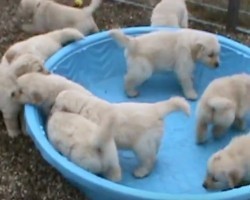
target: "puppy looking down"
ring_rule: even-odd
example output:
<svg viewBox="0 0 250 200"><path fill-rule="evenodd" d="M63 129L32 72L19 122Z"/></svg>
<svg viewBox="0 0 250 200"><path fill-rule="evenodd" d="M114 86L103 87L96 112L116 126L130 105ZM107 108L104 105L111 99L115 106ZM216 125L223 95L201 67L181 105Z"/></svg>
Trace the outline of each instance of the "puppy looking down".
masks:
<svg viewBox="0 0 250 200"><path fill-rule="evenodd" d="M47 70L44 68L43 63L40 59L30 54L23 54L15 60L8 66L2 65L0 67L0 109L3 115L5 125L7 129L7 132L10 137L16 137L20 132L19 121L19 117L22 106L12 98L13 92L14 94L18 87L17 84L17 78L22 75L29 72L38 72L48 74Z"/></svg>
<svg viewBox="0 0 250 200"><path fill-rule="evenodd" d="M219 151L212 155L208 161L207 174L205 179L203 185L206 189L213 190L223 190L232 189L238 186L242 185L246 183L250 184L250 133L246 134L248 135L244 135L233 138L231 142L223 149Z"/></svg>
<svg viewBox="0 0 250 200"><path fill-rule="evenodd" d="M207 141L206 133L209 124L213 124L212 132L215 138L221 137L226 130L233 124L240 130L244 130L245 126L244 118L246 114L250 108L250 76L247 74L238 74L229 76L216 79L210 83L204 92L198 104L197 109L197 123L196 140L198 144L203 143Z"/></svg>
<svg viewBox="0 0 250 200"><path fill-rule="evenodd" d="M176 31L159 31L145 34L135 37L127 36L120 30L110 30L110 35L123 47L125 48L125 55L127 63L127 73L125 76L125 89L128 96L133 97L139 95L137 88L140 85L146 80L150 78L155 71L174 71L176 74L179 80L186 98L193 100L197 98L197 93L193 87L192 74L195 67L195 62L200 60L212 68L217 68L219 65L219 61L220 45L215 35L201 31L189 29L184 29Z"/></svg>
<svg viewBox="0 0 250 200"><path fill-rule="evenodd" d="M22 27L23 31L33 33L43 33L69 27L79 30L82 34L87 35L93 33L100 31L99 30L95 22L93 17L93 13L100 5L102 0L92 0L89 6L85 7L82 9L75 8L68 6L60 4L52 0L21 0L18 11L18 15L25 18L31 18L32 20L31 24L23 24Z"/></svg>
<svg viewBox="0 0 250 200"><path fill-rule="evenodd" d="M112 104L106 101L93 96L87 96L77 91L65 90L58 95L53 108L57 111L64 111L77 113L98 124L100 124L106 117L106 113L115 113L116 120L113 126L114 136L116 144L119 149L129 149L133 151L138 158L140 163L133 173L135 177L141 178L148 175L151 172L155 162L157 153L159 148L164 129L164 116L172 112L180 110L184 112L188 115L190 114L190 108L188 102L184 99L180 97L174 97L165 101L154 103L116 103Z"/></svg>
<svg viewBox="0 0 250 200"><path fill-rule="evenodd" d="M82 86L66 78L59 75L54 74L44 75L46 74L35 73L28 73L22 76L17 79L17 84L18 86L12 95L12 98L19 103L24 104L28 103L37 105L42 107L45 113L45 114L49 114L51 108L57 96L61 91L66 90L77 90L85 95L93 95Z"/></svg>
<svg viewBox="0 0 250 200"><path fill-rule="evenodd" d="M6 64L7 66L19 56L23 54L31 54L39 58L43 62L47 59L53 54L61 48L64 44L82 39L83 39L84 36L78 30L71 28L67 28L63 29L54 31L48 33L35 36L32 37L26 40L13 44L5 53L2 58L1 65L5 66Z"/></svg>
<svg viewBox="0 0 250 200"><path fill-rule="evenodd" d="M103 123L98 125L83 117L77 114L70 113L66 112L53 112L48 121L47 127L47 131L48 137L50 141L54 146L57 150L70 160L78 165L91 172L97 174L102 174L107 178L114 181L119 181L121 178L121 171L119 163L118 155L115 143L113 138L112 131L113 133L112 127L116 117L114 117L107 115Z"/></svg>
<svg viewBox="0 0 250 200"><path fill-rule="evenodd" d="M171 26L175 27L188 28L188 11L186 5L185 0L161 0L154 8L152 12L151 21L151 26Z"/></svg>

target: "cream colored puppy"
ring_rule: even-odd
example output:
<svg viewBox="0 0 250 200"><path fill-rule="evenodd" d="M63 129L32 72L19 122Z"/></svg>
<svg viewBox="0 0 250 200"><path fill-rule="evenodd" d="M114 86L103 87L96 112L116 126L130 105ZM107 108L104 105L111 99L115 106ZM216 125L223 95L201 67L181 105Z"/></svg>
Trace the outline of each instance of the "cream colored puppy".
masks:
<svg viewBox="0 0 250 200"><path fill-rule="evenodd" d="M203 143L207 140L206 136L208 125L210 124L214 125L212 131L215 138L221 137L224 132L233 124L242 131L245 127L244 117L250 108L250 76L247 74L239 74L216 79L212 82L208 86L202 96L197 107L197 130L196 137L197 143Z"/></svg>
<svg viewBox="0 0 250 200"><path fill-rule="evenodd" d="M85 35L92 33L98 32L99 30L95 22L93 16L93 12L101 5L101 0L92 0L90 5L81 9L75 8L60 4L54 1L50 0L21 0L18 11L19 16L32 18L32 24L23 24L22 27L23 31L27 32L36 33L42 33L59 29L70 27L74 28L78 30Z"/></svg>
<svg viewBox="0 0 250 200"><path fill-rule="evenodd" d="M80 85L74 82L69 80L66 78L59 75L54 74L44 75L46 74L35 73L28 73L18 78L17 81L18 86L12 95L13 99L17 101L22 104L28 104L26 103L34 104L40 106L44 109L45 113L48 114L57 96L61 91L69 89L73 90L77 90L86 95L92 95L90 92Z"/></svg>
<svg viewBox="0 0 250 200"><path fill-rule="evenodd" d="M166 101L155 103L121 103L111 104L106 101L93 96L87 96L77 91L68 91L70 90L61 92L57 97L53 109L60 111L64 111L78 113L98 124L105 120L107 113L115 113L117 119L113 126L114 131L114 136L116 144L119 149L129 149L133 151L138 158L140 164L134 171L134 176L140 178L147 176L152 171L164 129L164 116L171 112L181 110L189 115L190 109L188 102L180 97L174 97Z"/></svg>
<svg viewBox="0 0 250 200"><path fill-rule="evenodd" d="M26 73L30 72L34 72L49 73L44 69L43 64L40 60L32 55L28 54L23 54L15 60L9 65L0 67L0 109L3 115L4 120L8 135L11 137L15 137L20 133L20 129L18 121L18 116L22 107L21 105L12 98L13 92L14 94L17 88L18 88L16 78Z"/></svg>
<svg viewBox="0 0 250 200"><path fill-rule="evenodd" d="M221 190L232 189L245 183L250 183L250 136L249 134L236 137L223 149L219 151L212 155L210 159L208 160L208 164L207 175L203 184L206 189L215 190Z"/></svg>
<svg viewBox="0 0 250 200"><path fill-rule="evenodd" d="M45 68L44 63L40 58L35 55L29 54L23 54L20 56L9 65L6 67L10 70L18 77L29 72L39 72L45 74L49 74L49 73ZM5 67L7 66L3 66L1 67Z"/></svg>
<svg viewBox="0 0 250 200"><path fill-rule="evenodd" d="M78 30L71 28L67 28L63 29L50 32L45 34L34 36L26 40L19 42L16 43L9 48L5 53L2 59L1 64L2 66L7 65L9 64L19 56L23 54L30 54L34 55L40 59L43 62L47 59L64 45L67 43L82 39L84 37Z"/></svg>
<svg viewBox="0 0 250 200"><path fill-rule="evenodd" d="M121 178L121 171L119 163L118 155L115 143L113 137L112 133L113 129L112 124L116 121L115 117L109 116L107 114L105 119L102 124L98 125L80 115L66 112L53 112L48 121L47 128L47 132L50 142L54 145L56 149L70 160L81 167L93 173L98 174L102 174L107 178L114 181L119 181Z"/></svg>
<svg viewBox="0 0 250 200"><path fill-rule="evenodd" d="M195 67L195 61L202 61L213 68L217 68L219 65L219 61L220 45L215 35L201 31L189 29L183 29L176 31L159 31L145 34L140 36L134 37L124 35L120 30L111 30L110 34L121 46L125 48L125 55L127 63L127 73L125 76L125 89L128 96L133 97L137 96L139 93L136 88L146 80L150 78L155 71L174 71L179 79L185 95L188 99L197 99L197 93L193 87L192 74Z"/></svg>
<svg viewBox="0 0 250 200"><path fill-rule="evenodd" d="M185 0L161 0L154 8L152 13L151 20L151 26L170 26L175 27L188 28L188 11L186 5Z"/></svg>

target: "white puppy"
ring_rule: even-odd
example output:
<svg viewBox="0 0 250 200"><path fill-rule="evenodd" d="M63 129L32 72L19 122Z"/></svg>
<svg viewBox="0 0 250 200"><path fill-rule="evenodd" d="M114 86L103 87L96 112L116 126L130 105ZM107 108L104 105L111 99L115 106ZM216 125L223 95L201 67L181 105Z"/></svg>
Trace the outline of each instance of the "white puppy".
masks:
<svg viewBox="0 0 250 200"><path fill-rule="evenodd" d="M60 4L54 1L50 0L21 0L18 12L19 16L24 17L28 17L32 19L32 24L26 24L22 25L22 29L26 32L37 33L44 33L46 32L69 27L75 28L85 35L92 33L98 32L99 30L96 24L92 15L94 11L98 8L101 3L101 0L92 0L90 5L81 9L75 8Z"/></svg>
<svg viewBox="0 0 250 200"><path fill-rule="evenodd" d="M15 60L8 66L0 66L0 109L3 114L3 116L8 135L11 137L14 137L18 135L20 131L20 128L18 122L18 116L22 107L20 104L12 99L12 95L16 90L18 88L16 78L26 73L31 72L38 72L48 74L47 70L44 68L43 63L40 59L30 54L23 54Z"/></svg>
<svg viewBox="0 0 250 200"><path fill-rule="evenodd" d="M76 164L93 173L98 174L102 174L107 178L114 181L119 181L121 178L121 171L119 163L118 155L115 143L112 134L112 125L115 121L115 117L106 116L105 120L102 124L98 125L83 117L77 114L70 113L66 112L54 112L50 117L48 121L47 127L47 131L48 137L50 141L60 153L61 153Z"/></svg>
<svg viewBox="0 0 250 200"><path fill-rule="evenodd" d="M69 89L73 90L77 90L86 95L92 95L90 92L80 85L61 76L60 75L52 74L47 75L39 73L28 73L22 76L17 79L18 88L14 92L12 95L13 99L17 101L22 104L28 103L37 105L42 107L45 113L48 114L57 96L61 91Z"/></svg>
<svg viewBox="0 0 250 200"><path fill-rule="evenodd" d="M250 182L250 132L249 134L236 137L223 149L219 151L212 155L208 162L207 175L203 184L206 189L215 190L221 190L232 189L236 187Z"/></svg>
<svg viewBox="0 0 250 200"><path fill-rule="evenodd" d="M100 124L106 117L106 113L115 113L117 119L113 126L115 132L114 137L118 148L123 149L129 149L133 151L138 158L140 162L139 166L134 170L134 176L140 178L148 175L152 171L164 129L164 116L169 113L174 111L181 110L187 114L190 114L190 108L188 102L184 99L180 97L174 97L166 101L155 103L123 103L111 104L108 102L93 96L87 96L77 91L62 91L57 97L53 109L60 111L64 111L78 113L98 124Z"/></svg>
<svg viewBox="0 0 250 200"><path fill-rule="evenodd" d="M125 55L127 63L127 73L125 76L125 88L126 92L129 97L134 97L139 94L136 88L146 80L150 78L155 71L164 71L169 70L174 71L179 79L185 95L188 99L197 99L197 94L193 87L192 74L195 67L195 61L202 61L206 64L214 68L219 67L219 61L220 45L215 35L201 31L189 29L183 29L176 31L160 31L144 34L140 36L134 37L124 35L120 30L111 30L110 34L121 46L125 48Z"/></svg>
<svg viewBox="0 0 250 200"><path fill-rule="evenodd" d="M243 130L245 127L244 118L246 114L250 108L250 76L246 74L236 74L238 75L229 76L216 79L209 84L201 98L197 107L197 133L196 137L197 143L203 143L207 141L206 134L209 123L213 125L212 131L215 138L219 138L233 123L238 129Z"/></svg>
<svg viewBox="0 0 250 200"><path fill-rule="evenodd" d="M152 12L151 21L151 26L171 26L175 27L188 28L188 11L186 5L185 0L161 0L154 8Z"/></svg>
<svg viewBox="0 0 250 200"><path fill-rule="evenodd" d="M13 45L7 50L2 58L1 65L7 65L9 64L19 56L26 53L34 55L39 58L40 58L43 63L46 59L47 59L64 45L70 42L71 42L82 39L84 37L78 30L71 28L67 28L63 29L50 32L46 34L42 34L40 35L34 36L26 40L16 43Z"/></svg>

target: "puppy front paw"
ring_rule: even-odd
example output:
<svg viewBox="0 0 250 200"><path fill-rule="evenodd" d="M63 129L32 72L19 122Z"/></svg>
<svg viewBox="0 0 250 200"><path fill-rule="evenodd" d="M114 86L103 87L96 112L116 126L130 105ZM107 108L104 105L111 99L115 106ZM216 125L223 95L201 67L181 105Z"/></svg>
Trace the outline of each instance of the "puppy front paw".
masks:
<svg viewBox="0 0 250 200"><path fill-rule="evenodd" d="M207 140L206 136L202 135L197 135L196 139L196 143L197 145L201 145L207 142Z"/></svg>
<svg viewBox="0 0 250 200"><path fill-rule="evenodd" d="M127 90L126 93L129 98L131 98L139 96L139 91L135 90Z"/></svg>
<svg viewBox="0 0 250 200"><path fill-rule="evenodd" d="M139 167L135 169L133 173L133 175L137 178L142 178L148 175L149 174L149 170L145 167Z"/></svg>
<svg viewBox="0 0 250 200"><path fill-rule="evenodd" d="M196 100L198 98L198 94L193 90L189 90L191 91L184 92L185 97L190 100Z"/></svg>
<svg viewBox="0 0 250 200"><path fill-rule="evenodd" d="M8 136L11 138L16 138L19 134L20 136L20 131L16 130L8 130Z"/></svg>
<svg viewBox="0 0 250 200"><path fill-rule="evenodd" d="M117 182L121 180L122 178L121 168L119 167L117 167L113 169L108 172L108 174L106 174L106 178L112 181Z"/></svg>
<svg viewBox="0 0 250 200"><path fill-rule="evenodd" d="M246 129L246 121L245 123L244 119L238 118L236 118L233 124L234 127L240 131L245 131Z"/></svg>

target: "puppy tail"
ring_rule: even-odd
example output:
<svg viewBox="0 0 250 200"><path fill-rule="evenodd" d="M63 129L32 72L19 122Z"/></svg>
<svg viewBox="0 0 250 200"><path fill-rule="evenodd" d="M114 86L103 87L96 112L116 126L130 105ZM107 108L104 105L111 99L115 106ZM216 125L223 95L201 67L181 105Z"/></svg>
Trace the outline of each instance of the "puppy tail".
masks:
<svg viewBox="0 0 250 200"><path fill-rule="evenodd" d="M62 45L64 45L68 43L76 41L84 38L84 36L81 32L76 29L72 28L65 28L63 29L62 29L51 32L48 33L51 38L56 41Z"/></svg>
<svg viewBox="0 0 250 200"><path fill-rule="evenodd" d="M102 2L102 0L91 0L91 2L89 6L83 8L83 10L89 14L90 15L92 15L95 11L96 10L98 9Z"/></svg>
<svg viewBox="0 0 250 200"><path fill-rule="evenodd" d="M109 31L111 37L115 40L116 40L117 43L124 48L132 49L134 45L133 46L134 42L133 43L134 39L134 38L131 37L124 34L121 30L117 29L112 29L114 30L110 30L110 33Z"/></svg>
<svg viewBox="0 0 250 200"><path fill-rule="evenodd" d="M188 116L190 116L190 106L189 104L184 98L180 97L173 97L169 99L169 100L156 103L155 105L161 119L164 118L165 115L172 112L181 110L182 111Z"/></svg>
<svg viewBox="0 0 250 200"><path fill-rule="evenodd" d="M117 120L116 115L112 112L110 112L104 117L102 122L99 126L99 132L95 141L97 147L102 147L106 145L112 138L113 140L114 134L114 127Z"/></svg>
<svg viewBox="0 0 250 200"><path fill-rule="evenodd" d="M227 110L231 108L234 108L235 107L234 103L230 100L226 98L220 97L213 97L215 98L211 98L208 102L208 106L214 110L216 111L223 110Z"/></svg>

